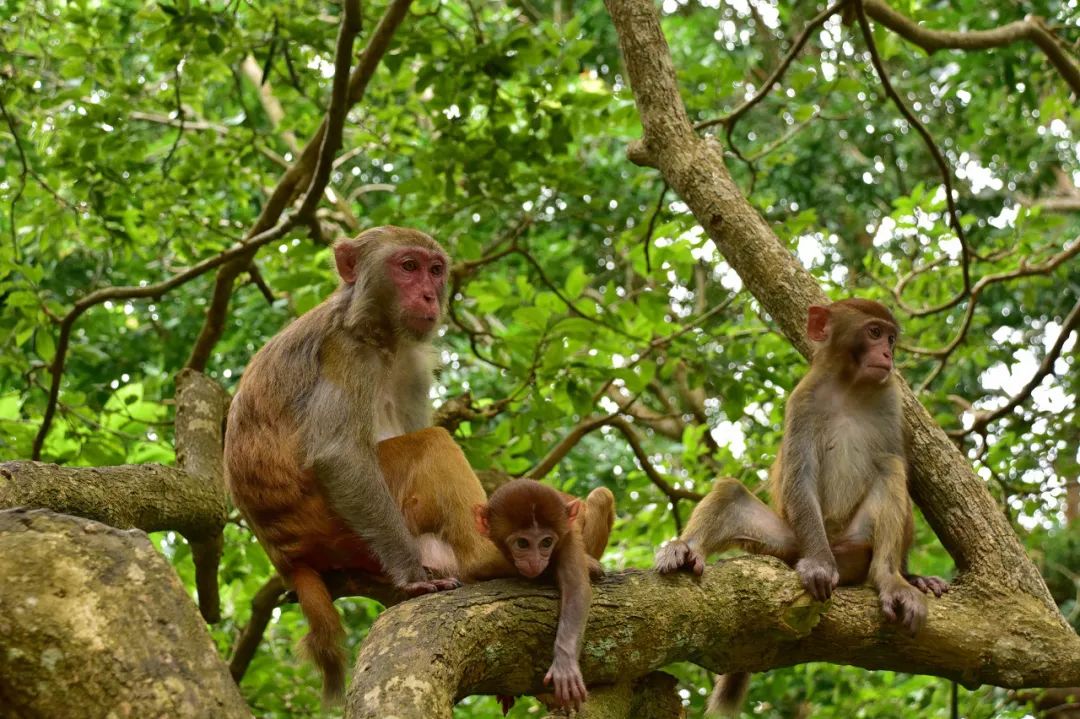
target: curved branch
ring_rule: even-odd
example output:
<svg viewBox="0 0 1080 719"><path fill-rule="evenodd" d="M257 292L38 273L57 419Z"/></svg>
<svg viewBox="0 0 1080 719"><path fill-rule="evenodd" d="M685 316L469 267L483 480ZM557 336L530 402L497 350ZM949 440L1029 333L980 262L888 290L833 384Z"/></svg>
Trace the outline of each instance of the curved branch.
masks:
<svg viewBox="0 0 1080 719"><path fill-rule="evenodd" d="M950 168L933 138L925 126L907 106L892 85L879 54L873 38L873 33L867 21L862 0L856 0L856 13L860 28L870 54L872 62L885 92L908 122L913 126L922 138L937 165L944 184L950 220L961 246L961 263L963 287L954 297L941 305L912 312L915 317L939 312L959 304L971 291L970 263L971 254L955 200Z"/></svg>
<svg viewBox="0 0 1080 719"><path fill-rule="evenodd" d="M942 49L954 49L969 51L1003 47L1022 40L1033 42L1043 51L1076 95L1080 98L1080 68L1061 45L1039 17L1032 16L990 30L948 31L928 29L894 10L884 0L862 0L868 16L930 53Z"/></svg>
<svg viewBox="0 0 1080 719"><path fill-rule="evenodd" d="M742 116L765 98L774 86L784 75L809 39L813 31L820 27L833 15L840 11L850 0L839 0L811 19L796 38L791 48L780 63L758 90L755 95L724 117L698 123L694 129L699 131L722 123L727 129L728 144L731 145L731 134L737 122Z"/></svg>
<svg viewBox="0 0 1080 719"><path fill-rule="evenodd" d="M987 287L1013 279L1040 274L1047 274L1080 252L1080 236L1066 246L1061 253L1051 256L1042 264L1029 265L1026 259L1022 260L1018 269L984 276L973 286L961 324L954 338L945 346L939 349L931 349L915 346L904 346L905 351L915 354L935 357L939 362L932 372L919 384L916 391L921 394L940 374L951 355L965 339L973 321L978 298Z"/></svg>
<svg viewBox="0 0 1080 719"><path fill-rule="evenodd" d="M1054 364L1062 352L1065 342L1080 323L1080 301L1078 301L1065 319L1057 339L1054 344L1044 357L1039 368L1025 386L1004 405L992 411L978 413L972 425L966 429L948 431L950 437L962 437L974 432L981 432L992 422L1010 413L1030 397L1033 392L1048 375L1052 374Z"/></svg>
<svg viewBox="0 0 1080 719"><path fill-rule="evenodd" d="M810 661L831 661L874 669L887 669L948 677L969 686L984 682L1004 686L1073 686L1080 682L1080 637L1042 612L1033 611L1030 598L962 580L940 600L931 599L929 626L915 640L885 621L872 588L843 588L826 605L809 601L793 571L774 559L744 557L710 566L699 580L686 574L666 578L652 572L627 571L607 576L596 584L581 659L582 672L590 686L610 684L645 675L672 662L691 661L713 671L758 671ZM471 694L519 695L541 692L557 622L557 591L524 581L498 580L408 601L383 613L371 628L355 666L344 713L348 718L450 719L454 701Z"/></svg>
<svg viewBox="0 0 1080 719"><path fill-rule="evenodd" d="M104 288L90 293L76 302L72 308L61 320L54 358L50 366L51 380L48 399L40 427L34 441L31 456L35 460L40 459L42 448L55 414L66 357L74 324L83 313L95 306L111 300L139 299L156 297L197 278L211 270L252 253L257 248L281 238L297 224L296 216L288 216L278 224L217 255L195 265L165 281L145 286L125 286Z"/></svg>
<svg viewBox="0 0 1080 719"><path fill-rule="evenodd" d="M673 503L681 498L699 502L704 496L700 493L675 487L663 477L650 460L641 443L640 438L626 419L616 414L585 419L580 422L535 466L522 476L534 479L540 479L547 475L587 434L604 426L611 426L616 428L623 434L646 475Z"/></svg>

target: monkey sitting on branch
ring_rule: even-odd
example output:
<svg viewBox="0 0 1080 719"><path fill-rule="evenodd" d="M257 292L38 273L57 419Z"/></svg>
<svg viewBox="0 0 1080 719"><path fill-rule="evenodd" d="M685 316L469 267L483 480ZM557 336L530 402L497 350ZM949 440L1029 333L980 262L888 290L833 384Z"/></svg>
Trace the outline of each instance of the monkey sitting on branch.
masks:
<svg viewBox="0 0 1080 719"><path fill-rule="evenodd" d="M592 593L590 578L602 575L602 568L598 561L604 551L614 520L614 495L606 488L595 488L584 502L531 479L516 479L498 488L486 503L476 505L474 509L477 529L497 547L511 571L527 578L555 582L560 594L560 610L552 664L544 678L544 685L553 684L555 700L559 705L580 709L588 694L580 669L579 659ZM504 569L497 569L494 576L509 576ZM504 711L509 705L504 697Z"/></svg>
<svg viewBox="0 0 1080 719"><path fill-rule="evenodd" d="M460 587L452 570L439 575L426 568L421 546L428 548L429 563L454 570L458 558L445 552L449 541L473 542L461 555L473 562L471 551L490 554L472 527L471 504L484 501L484 492L456 445L444 430L431 430L411 438L406 448L384 447L384 461L393 462L393 457L437 457L424 471L383 473L377 445L382 440L427 428L431 421L430 391L435 360L431 341L446 309L449 257L431 237L416 230L389 226L371 229L334 246L334 259L342 283L328 299L290 324L256 353L245 371L230 408L225 443L226 476L229 492L277 569L295 591L310 629L301 646L323 673L324 696L331 702L341 697L344 686L343 628L322 575L333 570L355 570L383 576L408 596ZM430 517L406 516L418 496L442 511ZM428 541L419 541L409 529L420 521ZM441 460L450 468L443 474L429 470Z"/></svg>
<svg viewBox="0 0 1080 719"><path fill-rule="evenodd" d="M721 479L694 510L683 534L657 551L655 566L662 573L686 569L701 575L707 555L733 548L774 556L794 567L806 591L817 601L827 601L835 587L871 581L877 589L883 614L913 634L924 626L927 614L926 592L939 597L949 588L944 579L907 574L907 555L913 540L913 516L907 485L907 454L899 381L893 370L893 352L900 327L890 311L878 302L851 298L824 306L810 306L807 333L814 346L810 369L791 394L786 407L783 440L769 477L774 512L734 479ZM748 682L746 673L723 676L709 703L712 711L734 713L741 706Z"/></svg>

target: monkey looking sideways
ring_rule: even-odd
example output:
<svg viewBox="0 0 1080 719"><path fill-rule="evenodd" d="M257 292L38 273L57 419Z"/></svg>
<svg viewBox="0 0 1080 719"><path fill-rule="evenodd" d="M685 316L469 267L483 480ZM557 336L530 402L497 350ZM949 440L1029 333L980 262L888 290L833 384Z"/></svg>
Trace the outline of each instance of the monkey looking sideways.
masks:
<svg viewBox="0 0 1080 719"><path fill-rule="evenodd" d="M603 572L598 561L603 552L614 520L614 496L605 488L595 489L584 502L531 479L516 479L498 488L485 504L477 504L474 508L477 530L493 542L516 573L530 579L538 578L555 581L560 594L560 610L554 650L554 659L544 679L544 684L552 684L556 703L578 709L588 696L578 661L592 594L590 575L598 576ZM510 576L501 570L496 576Z"/></svg>
<svg viewBox="0 0 1080 719"><path fill-rule="evenodd" d="M380 467L377 442L430 426L429 390L433 380L434 352L430 342L446 309L449 257L433 239L419 231L389 226L371 229L334 246L334 259L342 283L324 303L298 318L266 344L249 362L230 407L225 442L226 479L231 494L276 568L294 590L311 629L301 646L323 673L325 697L333 701L341 696L344 685L343 627L321 574L338 568L382 574L409 596L459 587L456 578L432 576L422 562L420 547ZM431 483L425 492L453 492L455 487ZM469 504L460 511L461 522L472 523Z"/></svg>
<svg viewBox="0 0 1080 719"><path fill-rule="evenodd" d="M701 575L707 555L735 547L776 557L794 567L806 591L817 601L827 600L836 586L858 584L869 579L876 588L884 615L913 634L924 626L928 610L924 592L939 596L949 588L944 579L907 574L906 562L913 535L913 515L907 487L907 462L900 388L893 366L893 352L900 327L890 311L878 302L848 298L825 306L810 306L806 333L814 346L809 373L797 384L787 403L781 447L769 475L774 512L734 479L721 479L695 509L682 536L659 549L654 565L662 574L682 569ZM745 694L747 674L723 676L709 704L712 711L737 712Z"/></svg>

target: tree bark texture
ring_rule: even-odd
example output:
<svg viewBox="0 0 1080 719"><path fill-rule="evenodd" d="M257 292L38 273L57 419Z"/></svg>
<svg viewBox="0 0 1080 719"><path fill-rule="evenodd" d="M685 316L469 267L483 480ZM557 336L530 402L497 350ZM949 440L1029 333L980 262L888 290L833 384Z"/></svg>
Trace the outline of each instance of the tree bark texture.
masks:
<svg viewBox="0 0 1080 719"><path fill-rule="evenodd" d="M207 622L216 623L221 620L219 588L217 574L224 546L223 530L227 517L227 509L223 456L224 424L230 397L217 382L194 370L184 369L177 376L175 429L176 459L178 466L196 481L203 481L219 499L216 514L212 516L205 534L185 535L191 546L195 570L196 588L200 611Z"/></svg>
<svg viewBox="0 0 1080 719"><path fill-rule="evenodd" d="M840 588L828 603L813 603L803 591L796 574L777 560L764 557L740 557L709 566L702 578L629 570L607 576L596 584L580 663L590 690L603 700L605 716L640 716L632 713L611 713L618 702L601 687L643 676L673 662L689 661L716 672L759 671L811 661L822 661L942 676L970 686L987 683L1003 686L1072 686L1080 679L1080 636L1064 634L1046 618L1039 600L1020 592L988 594L983 587L961 580L943 599L931 599L928 626L914 639L884 619L872 588ZM411 719L451 717L454 702L469 694L533 694L545 691L540 682L551 661L557 621L557 594L554 589L522 581L498 580L404 602L383 613L371 629L358 657L345 706L349 719Z"/></svg>
<svg viewBox="0 0 1080 719"><path fill-rule="evenodd" d="M120 530L94 522L44 510L0 510L0 638L0 715L27 719L99 717L250 717L247 707L176 573L140 530Z"/></svg>

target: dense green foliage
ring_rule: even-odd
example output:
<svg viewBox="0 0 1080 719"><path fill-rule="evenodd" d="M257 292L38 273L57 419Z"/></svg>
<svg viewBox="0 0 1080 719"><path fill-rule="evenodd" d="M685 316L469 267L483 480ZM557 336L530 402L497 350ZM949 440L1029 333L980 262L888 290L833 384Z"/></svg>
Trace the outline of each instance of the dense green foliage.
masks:
<svg viewBox="0 0 1080 719"><path fill-rule="evenodd" d="M806 367L655 172L630 165L623 152L641 128L620 68L617 39L600 0L416 1L362 102L348 115L344 146L320 214L327 239L386 222L425 228L469 266L456 275L437 402L468 392L477 416L459 427L458 438L476 467L525 473L581 420L619 411L632 420L648 462L671 485L701 492L718 473L758 486L777 446L785 396ZM102 287L157 282L241 240L287 164L318 126L328 102L339 7L311 2L8 2L0 5L0 343L0 459L28 458L45 409L59 321L86 293ZM963 288L959 241L949 227L941 176L924 142L883 93L858 30L834 17L810 41L774 91L734 126L729 165L748 197L835 298L855 292L893 304L904 326L902 372L946 430L962 430L974 410L999 407L1037 372L1080 293L1080 266L1070 257L1040 272L1018 273L1064 251L1080 232L1080 214L1045 212L1038 202L1080 182L1080 111L1060 75L1033 44L1021 42L990 51L926 53L879 26L874 37L894 85L933 136L952 170L975 281L1002 274L978 294L969 328L963 322L969 299L930 315L909 311L940 305ZM172 461L172 383L200 330L213 286L213 271L156 299L96 305L77 321L43 461L85 465ZM1065 483L1078 477L1077 357L1074 337L1031 397L962 444L1046 572L1066 615L1079 625L1080 547L1067 530ZM824 4L667 1L665 27L691 116L700 122L724 116L758 88L804 25ZM232 389L253 352L290 319L312 307L335 287L328 247L303 229L257 254L257 275L243 275L207 372ZM756 676L748 710L764 716L845 717L948 716L951 687L945 680L816 664ZM691 508L685 500L672 507L619 430L608 425L585 436L546 479L570 492L606 484L618 495L619 515L606 566L643 567ZM317 679L293 652L305 623L292 606L281 609L241 686L260 716L317 716ZM930 3L916 0L894 6L936 29L977 29L1040 13L1067 44L1080 40L1076 1ZM245 527L230 524L221 578L226 620L213 633L226 655L271 567ZM959 691L960 713L969 717L1023 716L999 690ZM922 524L912 565L927 573L952 574L949 557ZM354 649L378 609L371 601L342 601ZM710 682L703 670L675 667L695 713ZM193 587L188 546L170 534L159 543ZM474 697L459 706L459 717L496 716L494 700ZM361 48L385 5L365 2ZM259 89L285 109L277 125ZM531 716L536 704L522 700L510 716ZM900 307L891 290L916 269L903 291Z"/></svg>

